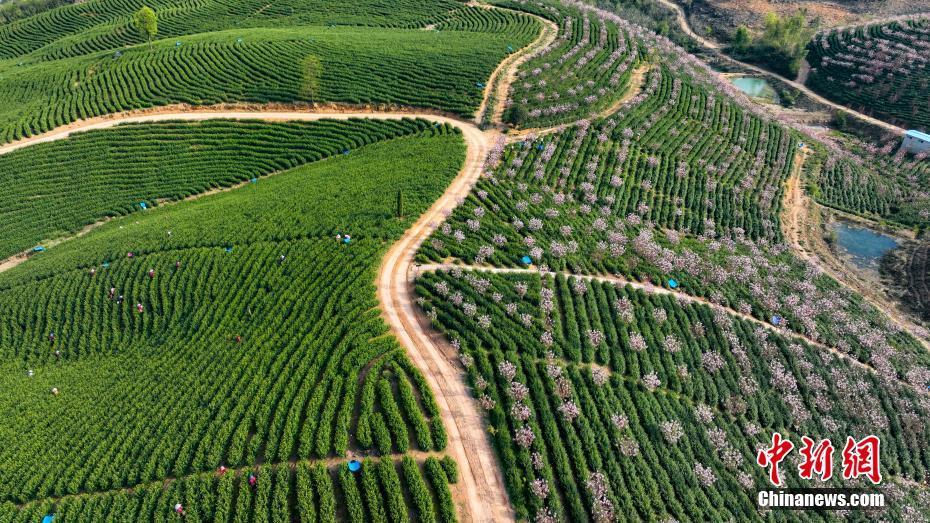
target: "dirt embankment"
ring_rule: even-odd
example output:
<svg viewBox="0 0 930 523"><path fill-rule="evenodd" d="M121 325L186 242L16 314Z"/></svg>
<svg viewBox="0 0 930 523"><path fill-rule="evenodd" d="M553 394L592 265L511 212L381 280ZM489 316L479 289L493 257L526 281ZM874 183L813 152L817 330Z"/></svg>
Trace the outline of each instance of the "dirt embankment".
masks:
<svg viewBox="0 0 930 523"><path fill-rule="evenodd" d="M857 270L837 255L825 241L822 209L803 192L801 176L807 153L802 149L796 155L793 171L787 182L783 205L782 224L787 243L796 255L822 270L841 284L864 298L872 305L886 314L896 325L915 336L926 349L930 351L930 341L920 336L922 328L893 298L886 294L883 286L877 279Z"/></svg>

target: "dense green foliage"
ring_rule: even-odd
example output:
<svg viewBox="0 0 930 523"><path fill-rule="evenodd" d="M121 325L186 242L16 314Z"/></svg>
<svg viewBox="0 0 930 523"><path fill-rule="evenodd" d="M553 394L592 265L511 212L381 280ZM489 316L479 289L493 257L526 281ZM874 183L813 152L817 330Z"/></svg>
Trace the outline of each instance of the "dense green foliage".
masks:
<svg viewBox="0 0 930 523"><path fill-rule="evenodd" d="M520 141L502 149L500 163L434 233L419 252L420 262L444 262L513 267L528 265L578 274L619 274L631 280L667 285L671 278L681 283L683 291L769 323L774 314L786 319L786 327L833 346L864 363L879 360L886 371L902 379L916 367L930 367L930 356L913 337L891 325L882 313L826 275L786 252L779 221L784 183L796 157L797 139L774 122L767 122L662 68L650 74L644 97L607 119Z"/></svg>
<svg viewBox="0 0 930 523"><path fill-rule="evenodd" d="M504 10L488 10L449 0L398 3L370 0L348 4L327 0L275 3L239 1L233 4L205 2L191 4L172 0L158 0L151 4L157 16L158 39L152 47L137 45L147 40L134 25L133 16L141 4L135 0L94 0L55 9L0 27L0 143L16 140L80 119L121 111L178 103L198 105L241 102L328 103L416 106L470 116L481 102L484 82L503 57L533 40L541 25L530 15Z"/></svg>
<svg viewBox="0 0 930 523"><path fill-rule="evenodd" d="M143 6L133 14L132 25L151 46L151 41L158 35L157 17L152 9L147 6Z"/></svg>
<svg viewBox="0 0 930 523"><path fill-rule="evenodd" d="M930 18L925 18L862 26L840 30L834 30L818 35L809 44L811 71L806 84L828 98L880 118L923 130L930 130L930 63Z"/></svg>
<svg viewBox="0 0 930 523"><path fill-rule="evenodd" d="M390 121L363 120L278 123L215 121L196 123L168 123L121 126L115 129L78 134L68 140L41 144L0 157L0 259L33 247L41 241L65 236L99 220L140 210L142 202L149 208L167 200L177 200L215 188L225 187L353 150L376 141L421 132L433 124L420 120Z"/></svg>
<svg viewBox="0 0 930 523"><path fill-rule="evenodd" d="M738 28L732 42L732 50L741 58L764 64L789 78L793 78L797 75L803 61L808 53L807 46L815 31L808 20L805 11L799 11L792 15L783 18L775 13L769 13L765 16L761 33L753 38L745 27Z"/></svg>
<svg viewBox="0 0 930 523"><path fill-rule="evenodd" d="M269 5L261 0L239 0L229 3L211 1L192 3L169 0L89 0L49 11L19 22L0 27L0 58L20 57L31 54L46 58L60 58L142 43L146 40L131 26L131 15L146 4L157 12L160 33L166 38L234 28L317 26L331 25L398 28L419 28L443 19L463 5L456 0L405 0L393 2L382 0L359 0L350 4L337 0L286 0Z"/></svg>
<svg viewBox="0 0 930 523"><path fill-rule="evenodd" d="M702 305L683 305L671 296L652 296L628 287L539 276L533 273L506 275L454 270L421 275L415 286L434 325L454 340L480 404L486 409L491 432L519 518L550 511L560 520L580 521L599 520L598 515L613 514L608 520L661 520L670 517L683 521L762 520L755 506L755 490L767 484L766 472L755 464L755 453L777 430L798 441L802 435L843 441L846 436L873 432L882 436L882 468L888 476L923 477L930 469L930 402L912 387L884 380L824 351L786 338ZM921 499L897 499L886 516L894 520L907 508L927 511L926 491ZM776 519L822 520L822 514L771 513ZM791 463L782 467L790 486L804 486ZM712 472L711 481L696 472L698 463ZM598 497L594 474L599 474L605 497Z"/></svg>
<svg viewBox="0 0 930 523"><path fill-rule="evenodd" d="M777 125L760 119L661 67L648 74L643 99L604 120L509 145L493 179L479 180L478 190L488 194L486 198L470 195L472 204L485 206L500 220L520 219L525 225L551 208L571 205L563 213L579 231L592 225L596 218L621 217L636 213L660 226L698 234L727 233L738 230L752 238L780 238L777 216L781 205L781 186L790 171L796 139ZM464 226L471 211L461 206L450 219L455 226ZM478 241L491 241L493 234L503 232L489 228L473 232ZM520 248L519 229L507 235L507 247ZM554 223L542 229L547 237L564 236ZM433 258L441 259L450 253L441 249Z"/></svg>
<svg viewBox="0 0 930 523"><path fill-rule="evenodd" d="M19 19L28 17L59 6L71 3L71 0L7 0L0 3L0 24L5 24Z"/></svg>
<svg viewBox="0 0 930 523"><path fill-rule="evenodd" d="M138 486L131 491L119 491L88 495L69 496L53 502L43 501L16 508L9 504L0 504L0 522L38 522L45 514L54 513L57 521L178 521L173 507L180 502L185 513L183 521L234 521L238 522L335 521L344 509L357 516L359 521L405 521L411 507L406 504L403 493L421 485L425 476L432 479L431 469L421 470L414 464L411 474L417 474L401 481L396 465L389 457L378 460L365 460L360 472L352 474L341 463L336 470L301 462L293 466L261 466L218 474L208 473L191 475L167 482L159 481ZM447 485L432 483L431 495L444 500L450 495ZM249 487L248 476L251 472L258 478L255 487Z"/></svg>
<svg viewBox="0 0 930 523"><path fill-rule="evenodd" d="M0 373L0 408L8 417L0 431L0 489L2 500L19 502L82 492L101 492L215 469L220 465L239 467L344 455L347 449L370 449L388 455L414 448L426 451L443 448L446 438L426 382L404 355L380 317L372 281L383 252L444 189L460 167L465 153L460 135L451 127L405 123L345 127L346 143L365 135L388 137L421 129L417 134L374 143L323 161L283 172L238 189L115 219L78 239L66 241L0 276ZM277 131L282 138L303 132L310 142L316 129L323 144L336 132L331 124L226 125L244 134ZM404 190L408 219L396 219L394 195L384 187ZM157 133L160 127L181 133L176 123L100 132ZM205 171L187 181L188 191L211 179L205 164L193 162ZM77 155L88 139L107 140L87 135L63 143ZM363 425L376 426L374 442L363 441ZM193 134L207 126L221 131L221 123L193 125ZM351 234L351 243L337 242L336 233ZM41 159L47 148L25 150ZM247 512L249 505L236 503L236 512Z"/></svg>

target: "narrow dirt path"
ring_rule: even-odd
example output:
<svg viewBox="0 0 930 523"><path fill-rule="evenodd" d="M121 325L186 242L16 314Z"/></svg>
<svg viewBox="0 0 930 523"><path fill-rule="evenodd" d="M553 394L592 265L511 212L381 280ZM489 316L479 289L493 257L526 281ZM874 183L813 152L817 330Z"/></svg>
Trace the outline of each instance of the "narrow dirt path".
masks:
<svg viewBox="0 0 930 523"><path fill-rule="evenodd" d="M658 0L660 4L673 11L675 14L678 24L683 32L706 48L716 50L721 49L720 43L707 39L693 31L683 9L678 4L671 0Z"/></svg>
<svg viewBox="0 0 930 523"><path fill-rule="evenodd" d="M624 104L641 92L645 81L646 73L654 67L652 64L643 64L632 71L630 81L624 94L609 106L595 114L589 117L593 119L599 119L608 117L615 112ZM507 143L514 143L522 140L530 135L539 136L556 133L572 126L577 125L577 121L560 124L545 128L532 128L522 129L518 131L510 132L506 135Z"/></svg>
<svg viewBox="0 0 930 523"><path fill-rule="evenodd" d="M658 0L659 3L675 12L678 23L683 32L716 55L725 60L764 76L770 77L787 84L819 103L886 130L903 135L904 129L895 125L864 114L830 100L818 94L799 82L782 76L754 65L733 58L723 51L720 44L697 34L692 29L682 8L672 0Z"/></svg>
<svg viewBox="0 0 930 523"><path fill-rule="evenodd" d="M460 465L467 502L465 507L459 507L462 520L485 522L513 520L514 516L504 486L504 481L484 429L484 423L475 401L469 393L462 379L462 374L454 362L455 351L444 338L429 327L429 322L415 304L411 274L414 256L420 245L444 217L444 212L455 208L458 199L466 196L482 173L484 161L490 150L492 133L482 133L469 127L467 131L476 133L483 138L468 141L477 145L469 148L464 168L440 199L392 246L382 262L377 281L377 292L387 321L418 367L423 372L435 394L449 434L449 451Z"/></svg>
<svg viewBox="0 0 930 523"><path fill-rule="evenodd" d="M427 112L368 112L352 110L323 110L317 111L244 109L163 107L153 111L115 115L76 122L63 128L0 147L0 156L32 145L65 139L74 133L111 128L121 124L172 121L200 121L212 119L248 119L270 121L313 121L323 119L347 120L353 118L398 119L415 117L452 125L461 130L467 146L466 162L443 196L391 247L382 261L376 283L383 314L392 331L429 383L439 405L449 438L447 452L460 464L460 482L452 487L457 498L460 520L483 522L514 520L506 492L502 474L487 436L483 419L462 378L462 374L448 355L452 349L438 334L432 332L413 301L411 283L407 276L416 249L431 231L431 223L442 220L444 211L454 207L458 198L465 197L481 174L484 161L498 136L496 132L482 132L473 123ZM25 261L27 256L17 255L0 263L5 270ZM70 238L85 234L91 230L91 226Z"/></svg>
<svg viewBox="0 0 930 523"><path fill-rule="evenodd" d="M804 149L796 152L795 165L787 181L783 202L782 225L787 244L797 256L812 265L821 269L829 276L854 293L860 295L870 304L881 311L899 327L912 335L926 350L930 351L930 342L924 338L917 335L919 328L900 307L885 295L881 287L861 278L842 260L835 255L820 235L822 227L818 204L803 192L801 176L806 155Z"/></svg>
<svg viewBox="0 0 930 523"><path fill-rule="evenodd" d="M490 120L496 126L502 125L503 115L511 87L517 78L517 69L523 64L538 50L547 47L556 39L558 32L558 27L554 22L540 17L536 17L543 25L543 29L534 42L515 53L510 55L500 63L490 77L484 98L476 114L476 122L481 122L484 118L492 93L494 97Z"/></svg>
<svg viewBox="0 0 930 523"><path fill-rule="evenodd" d="M723 310L728 314L780 335L790 337L827 351L841 359L868 372L878 375L878 371L873 367L854 358L836 348L812 339L805 335L786 329L780 328L752 316L712 302L706 299L681 292L675 291L649 283L632 280L616 275L585 275L566 272L542 271L530 268L507 268L488 266L474 266L449 263L445 264L426 264L417 267L418 272L431 272L439 270L450 270L454 268L504 274L533 274L549 276L561 275L590 281L596 281L614 284L627 285L633 288L650 294L665 295L673 296L676 300L707 306L715 310ZM914 389L913 385L903 381L894 379L902 386ZM928 391L920 389L916 389L918 393L930 395Z"/></svg>
<svg viewBox="0 0 930 523"><path fill-rule="evenodd" d="M624 94L610 105L598 113L596 118L604 118L609 116L615 112L634 97L639 94L642 89L645 79L647 73L654 68L654 64L647 63L639 66L632 71L630 81Z"/></svg>

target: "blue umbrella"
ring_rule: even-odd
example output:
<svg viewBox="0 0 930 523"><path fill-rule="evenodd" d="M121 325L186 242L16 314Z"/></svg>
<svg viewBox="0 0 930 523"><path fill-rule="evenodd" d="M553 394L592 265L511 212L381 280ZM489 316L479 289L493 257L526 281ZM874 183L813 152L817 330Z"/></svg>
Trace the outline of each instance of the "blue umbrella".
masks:
<svg viewBox="0 0 930 523"><path fill-rule="evenodd" d="M140 202L139 205L142 210L146 210L147 208L147 204L144 202Z"/></svg>
<svg viewBox="0 0 930 523"><path fill-rule="evenodd" d="M526 255L521 258L521 262L526 265L528 265L532 263L532 260L530 256L526 256Z"/></svg>
<svg viewBox="0 0 930 523"><path fill-rule="evenodd" d="M357 460L352 459L348 462L347 466L350 472L355 472L359 471L361 467L361 463Z"/></svg>
<svg viewBox="0 0 930 523"><path fill-rule="evenodd" d="M50 514L43 516L43 518L42 523L52 523L54 520L54 515Z"/></svg>
<svg viewBox="0 0 930 523"><path fill-rule="evenodd" d="M669 279L668 282L669 287L673 289L677 288L679 285L678 281L674 279Z"/></svg>
<svg viewBox="0 0 930 523"><path fill-rule="evenodd" d="M771 323L776 326L782 325L783 319L780 315L774 314L771 319Z"/></svg>

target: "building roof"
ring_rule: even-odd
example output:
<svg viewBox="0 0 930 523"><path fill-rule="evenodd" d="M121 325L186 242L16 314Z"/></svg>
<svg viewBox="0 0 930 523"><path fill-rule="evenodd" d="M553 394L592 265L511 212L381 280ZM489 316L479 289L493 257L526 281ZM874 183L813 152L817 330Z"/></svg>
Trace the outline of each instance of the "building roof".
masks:
<svg viewBox="0 0 930 523"><path fill-rule="evenodd" d="M910 136L914 138L920 139L925 141L930 142L930 135L927 134L920 131L914 130L907 130L905 134L906 136Z"/></svg>

